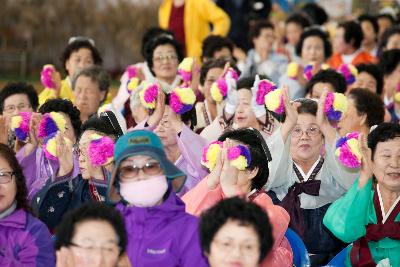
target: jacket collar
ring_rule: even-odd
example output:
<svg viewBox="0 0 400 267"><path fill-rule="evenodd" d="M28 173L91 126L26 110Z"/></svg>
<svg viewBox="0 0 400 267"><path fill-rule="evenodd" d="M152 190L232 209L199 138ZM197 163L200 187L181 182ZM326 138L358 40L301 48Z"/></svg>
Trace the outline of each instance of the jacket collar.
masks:
<svg viewBox="0 0 400 267"><path fill-rule="evenodd" d="M0 228L3 227L15 228L20 229L24 229L26 225L27 220L26 216L26 212L22 209L17 209L19 210L16 210L9 215L0 220Z"/></svg>

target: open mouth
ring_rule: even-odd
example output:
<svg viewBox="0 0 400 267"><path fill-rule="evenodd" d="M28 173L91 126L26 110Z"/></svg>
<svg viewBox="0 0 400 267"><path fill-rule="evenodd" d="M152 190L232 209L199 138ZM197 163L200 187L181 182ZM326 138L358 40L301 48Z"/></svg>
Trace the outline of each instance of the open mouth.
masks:
<svg viewBox="0 0 400 267"><path fill-rule="evenodd" d="M388 175L388 176L393 179L400 179L400 172L391 172L386 174Z"/></svg>

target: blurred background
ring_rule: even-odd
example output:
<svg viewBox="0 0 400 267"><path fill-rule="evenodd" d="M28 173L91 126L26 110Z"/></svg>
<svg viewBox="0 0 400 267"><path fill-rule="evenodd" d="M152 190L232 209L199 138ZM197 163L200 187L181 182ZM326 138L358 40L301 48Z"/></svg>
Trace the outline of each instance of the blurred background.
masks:
<svg viewBox="0 0 400 267"><path fill-rule="evenodd" d="M127 65L142 60L140 53L140 44L142 36L147 28L158 24L157 10L161 1L156 0L5 0L0 0L1 7L0 12L0 81L13 80L27 80L33 82L38 81L41 68L44 64L52 64L61 69L59 57L70 36L87 36L94 39L104 61L103 66L110 72L114 79L117 79ZM316 2L324 7L331 17L338 20L366 12L373 14L383 6L393 6L399 3L394 0L379 1L375 0L324 0L314 1L274 0L270 19L276 22L283 21L287 13L291 12L308 2Z"/></svg>

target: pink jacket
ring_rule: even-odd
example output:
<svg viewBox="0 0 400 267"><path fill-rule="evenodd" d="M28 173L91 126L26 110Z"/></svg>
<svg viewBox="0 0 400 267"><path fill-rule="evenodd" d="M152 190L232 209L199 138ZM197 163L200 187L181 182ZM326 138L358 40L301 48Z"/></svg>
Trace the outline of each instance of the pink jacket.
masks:
<svg viewBox="0 0 400 267"><path fill-rule="evenodd" d="M289 224L290 218L285 209L277 205L274 205L270 197L267 194L263 193L257 196L253 201L265 210L269 216L273 231L274 243L270 252L260 265L262 267L289 267L293 266L293 253L289 243L285 236L284 236ZM186 212L198 216L205 210L211 207L221 200L225 198L224 194L220 186L213 190L209 190L207 186L207 181L208 177L205 177L198 185L185 194L182 198L186 205Z"/></svg>

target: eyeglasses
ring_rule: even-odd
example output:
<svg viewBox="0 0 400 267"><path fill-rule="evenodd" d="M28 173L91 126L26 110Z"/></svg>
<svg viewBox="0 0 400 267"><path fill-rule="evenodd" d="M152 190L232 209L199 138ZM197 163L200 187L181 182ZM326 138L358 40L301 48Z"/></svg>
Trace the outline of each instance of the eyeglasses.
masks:
<svg viewBox="0 0 400 267"><path fill-rule="evenodd" d="M124 166L119 169L119 173L120 177L126 179L130 179L134 178L138 176L140 170L141 170L147 175L155 175L160 173L161 172L161 168L160 163L156 162L147 162L144 166L140 167L139 167L135 165L130 165Z"/></svg>
<svg viewBox="0 0 400 267"><path fill-rule="evenodd" d="M255 256L259 250L259 245L257 244L236 244L234 241L230 240L225 241L217 240L213 239L213 243L215 243L219 250L223 251L222 252L227 254L232 252L237 247L239 247L240 252L242 256L246 256L248 257Z"/></svg>
<svg viewBox="0 0 400 267"><path fill-rule="evenodd" d="M313 137L318 135L319 133L320 135L320 129L319 129L316 127L308 127L305 132L308 137ZM297 137L297 138L302 136L304 132L300 127L295 127L292 131L292 137Z"/></svg>
<svg viewBox="0 0 400 267"><path fill-rule="evenodd" d="M16 173L15 172L7 171L0 171L0 184L6 184L10 182L11 182L12 178Z"/></svg>
<svg viewBox="0 0 400 267"><path fill-rule="evenodd" d="M168 54L170 55L161 55L153 57L153 61L156 62L163 62L164 60L171 61L175 60L177 59L177 55L173 54Z"/></svg>
<svg viewBox="0 0 400 267"><path fill-rule="evenodd" d="M4 107L4 112L9 113L14 113L16 110L21 111L25 111L30 108L31 108L31 105L29 104L22 103L16 106L14 105L11 105Z"/></svg>
<svg viewBox="0 0 400 267"><path fill-rule="evenodd" d="M98 250L107 257L116 257L119 255L120 251L120 249L118 245L114 244L110 244L106 246L102 247L103 246L85 245L80 245L73 242L70 242L69 245L75 247L76 247L85 251L85 254L89 254L90 255L94 254L95 251Z"/></svg>

